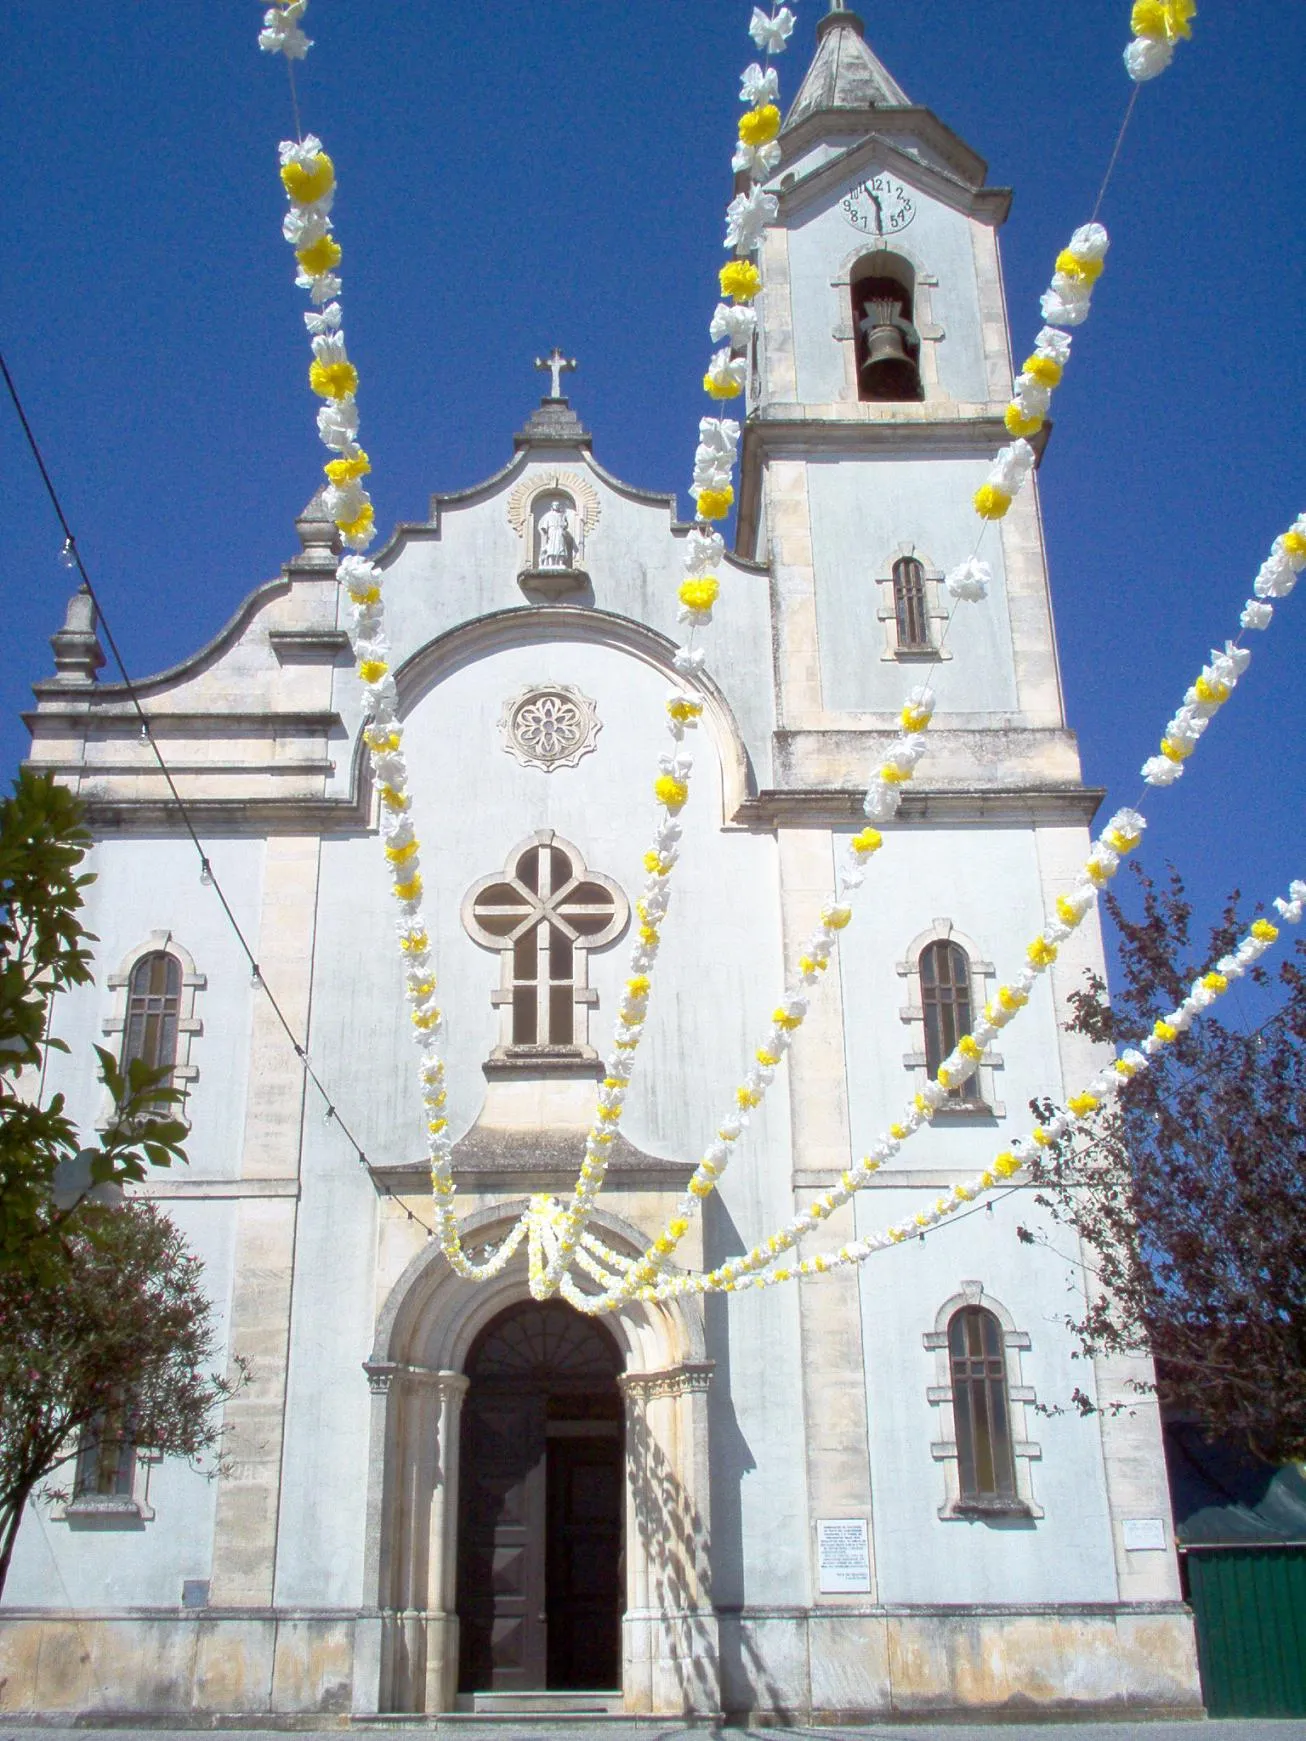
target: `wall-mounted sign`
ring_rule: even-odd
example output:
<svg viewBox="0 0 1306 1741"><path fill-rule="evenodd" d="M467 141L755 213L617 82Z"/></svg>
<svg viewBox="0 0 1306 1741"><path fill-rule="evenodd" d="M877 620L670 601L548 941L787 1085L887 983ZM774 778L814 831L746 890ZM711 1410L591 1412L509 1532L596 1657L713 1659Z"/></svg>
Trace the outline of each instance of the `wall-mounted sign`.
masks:
<svg viewBox="0 0 1306 1741"><path fill-rule="evenodd" d="M817 1520L819 1592L824 1593L871 1593L869 1545L867 1522L864 1518Z"/></svg>

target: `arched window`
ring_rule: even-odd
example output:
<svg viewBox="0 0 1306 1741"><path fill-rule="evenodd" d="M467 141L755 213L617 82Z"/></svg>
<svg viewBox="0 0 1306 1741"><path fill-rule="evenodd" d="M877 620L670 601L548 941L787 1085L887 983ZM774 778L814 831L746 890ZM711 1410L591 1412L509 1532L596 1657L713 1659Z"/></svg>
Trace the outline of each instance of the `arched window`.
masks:
<svg viewBox="0 0 1306 1741"><path fill-rule="evenodd" d="M598 996L587 985L587 953L615 939L625 927L629 904L612 880L588 871L578 849L547 831L514 850L502 874L474 885L464 904L464 923L476 942L501 954L500 988L491 996L502 1016L498 1058L524 1057L547 1050L594 1056L587 1044L587 1012Z"/></svg>
<svg viewBox="0 0 1306 1741"><path fill-rule="evenodd" d="M922 652L931 648L930 623L926 598L924 566L916 557L902 557L893 564L893 591L898 649Z"/></svg>
<svg viewBox="0 0 1306 1741"><path fill-rule="evenodd" d="M954 941L943 939L928 944L918 958L927 1073L932 1078L960 1040L973 1027L970 964L965 950ZM973 1074L953 1091L954 1098L972 1102L977 1096L976 1078Z"/></svg>
<svg viewBox="0 0 1306 1741"><path fill-rule="evenodd" d="M923 397L919 364L920 336L913 322L915 274L910 264L896 255L878 252L859 262L850 283L859 398L864 401L893 402L919 401Z"/></svg>
<svg viewBox="0 0 1306 1741"><path fill-rule="evenodd" d="M956 1312L948 1323L948 1356L954 1420L960 1505L976 1509L1011 1510L1018 1504L1003 1329L996 1315L981 1306L967 1305Z"/></svg>
<svg viewBox="0 0 1306 1741"><path fill-rule="evenodd" d="M131 970L123 1032L121 1064L124 1071L130 1062L139 1060L152 1070L176 1067L178 1047L178 1022L182 990L182 964L170 952L159 950L141 956Z"/></svg>

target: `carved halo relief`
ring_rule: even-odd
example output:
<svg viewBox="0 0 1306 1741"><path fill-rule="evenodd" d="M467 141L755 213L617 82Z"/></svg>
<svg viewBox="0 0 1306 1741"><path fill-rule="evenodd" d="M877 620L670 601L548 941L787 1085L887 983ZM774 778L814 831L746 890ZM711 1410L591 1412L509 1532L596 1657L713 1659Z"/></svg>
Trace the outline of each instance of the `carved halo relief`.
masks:
<svg viewBox="0 0 1306 1741"><path fill-rule="evenodd" d="M518 483L508 497L507 510L509 522L521 541L519 572L537 574L573 572L583 570L587 540L601 516L598 494L587 480L574 471L549 468L533 473Z"/></svg>
<svg viewBox="0 0 1306 1741"><path fill-rule="evenodd" d="M573 766L594 749L601 724L597 717L595 702L573 686L560 684L532 685L507 702L499 723L503 746L521 765L550 771Z"/></svg>

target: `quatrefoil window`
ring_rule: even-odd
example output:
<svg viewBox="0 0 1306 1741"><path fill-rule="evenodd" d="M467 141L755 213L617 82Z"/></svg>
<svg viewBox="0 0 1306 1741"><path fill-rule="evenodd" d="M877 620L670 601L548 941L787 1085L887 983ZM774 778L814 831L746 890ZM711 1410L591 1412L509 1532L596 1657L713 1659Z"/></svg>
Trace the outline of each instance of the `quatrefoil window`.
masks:
<svg viewBox="0 0 1306 1741"><path fill-rule="evenodd" d="M503 1061L559 1052L586 1058L597 1056L588 1044L588 1010L597 1003L597 993L588 987L587 952L613 942L625 928L630 913L626 898L614 880L588 870L577 847L545 830L514 848L501 874L483 879L471 887L463 905L464 925L476 943L500 954L500 986L491 996L501 1018L500 1042L492 1056Z"/></svg>
<svg viewBox="0 0 1306 1741"><path fill-rule="evenodd" d="M508 702L498 724L505 749L524 766L550 770L576 766L582 757L594 749L600 727L594 701L572 686L535 684Z"/></svg>

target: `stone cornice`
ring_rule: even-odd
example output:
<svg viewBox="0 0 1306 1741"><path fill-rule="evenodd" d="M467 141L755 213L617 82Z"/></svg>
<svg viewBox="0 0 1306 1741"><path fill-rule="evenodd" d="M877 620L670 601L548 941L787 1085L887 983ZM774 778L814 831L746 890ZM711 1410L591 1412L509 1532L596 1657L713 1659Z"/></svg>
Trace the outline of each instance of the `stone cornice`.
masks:
<svg viewBox="0 0 1306 1741"><path fill-rule="evenodd" d="M1008 217L1012 196L1011 189L983 186L988 165L928 109L915 105L879 111L849 112L845 118L830 112L811 114L782 135L783 167L793 163L811 146L830 139L832 133L848 131L854 143L789 185L780 189L780 223L788 223L811 200L830 193L872 162L884 162L902 179L945 204L998 226ZM887 138L889 132L914 135L953 165L947 170L926 161Z"/></svg>
<svg viewBox="0 0 1306 1741"><path fill-rule="evenodd" d="M654 1372L630 1372L619 1375L618 1383L628 1400L635 1399L645 1402L659 1398L706 1392L711 1385L716 1362L710 1361L687 1362L677 1367Z"/></svg>
<svg viewBox="0 0 1306 1741"><path fill-rule="evenodd" d="M1105 789L1080 786L1030 786L1026 787L927 789L918 787L905 795L896 821L958 824L1006 822L1020 824L1091 822L1105 795ZM732 821L739 827L768 830L788 826L814 827L863 826L865 789L765 789L741 805Z"/></svg>

